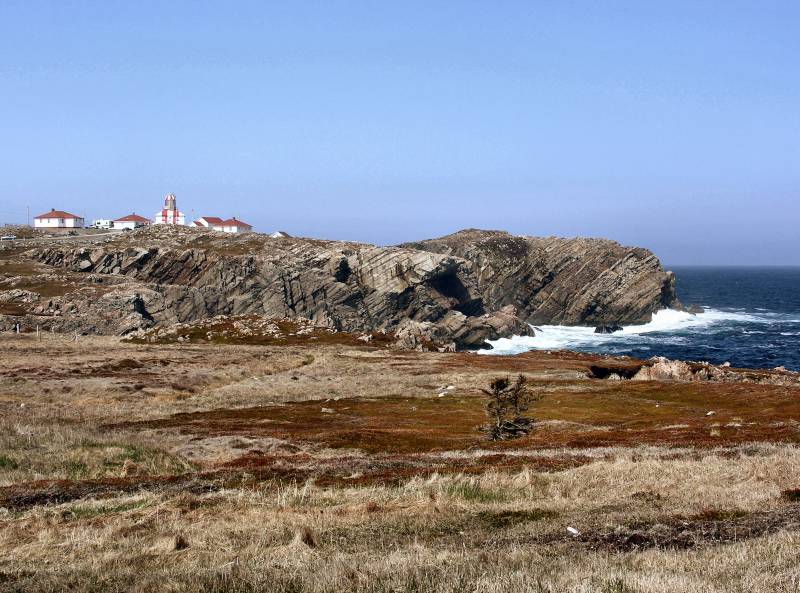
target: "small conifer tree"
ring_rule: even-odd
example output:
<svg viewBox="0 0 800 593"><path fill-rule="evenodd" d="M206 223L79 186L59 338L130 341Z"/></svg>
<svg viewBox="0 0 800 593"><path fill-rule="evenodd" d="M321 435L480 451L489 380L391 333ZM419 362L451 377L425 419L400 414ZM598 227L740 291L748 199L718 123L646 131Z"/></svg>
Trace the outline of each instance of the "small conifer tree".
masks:
<svg viewBox="0 0 800 593"><path fill-rule="evenodd" d="M530 388L526 377L520 373L516 380L512 383L509 377L499 377L492 380L488 389L481 389L488 397L486 411L493 423L487 428L491 440L500 440L520 437L530 432L535 419L526 415L531 406L542 398L542 394L533 392Z"/></svg>

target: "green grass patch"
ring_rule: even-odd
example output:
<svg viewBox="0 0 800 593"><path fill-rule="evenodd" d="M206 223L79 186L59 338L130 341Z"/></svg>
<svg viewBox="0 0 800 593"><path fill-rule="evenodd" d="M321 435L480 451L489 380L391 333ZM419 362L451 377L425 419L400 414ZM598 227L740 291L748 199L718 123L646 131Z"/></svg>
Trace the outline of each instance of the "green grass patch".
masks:
<svg viewBox="0 0 800 593"><path fill-rule="evenodd" d="M113 505L81 506L73 507L67 511L67 516L71 519L79 520L80 519L92 518L98 516L124 512L144 508L149 503L146 501L139 501Z"/></svg>
<svg viewBox="0 0 800 593"><path fill-rule="evenodd" d="M507 499L507 494L495 490L485 488L474 482L461 482L457 483L449 484L444 489L445 493L452 497L457 497L470 502L484 503L503 502Z"/></svg>
<svg viewBox="0 0 800 593"><path fill-rule="evenodd" d="M149 457L153 457L156 453L155 451L151 451L143 447L132 445L123 445L124 452L123 455L124 459L128 459L134 462L139 463L143 461Z"/></svg>
<svg viewBox="0 0 800 593"><path fill-rule="evenodd" d="M9 470L13 470L18 469L19 465L14 459L5 455L0 454L0 469Z"/></svg>
<svg viewBox="0 0 800 593"><path fill-rule="evenodd" d="M69 478L73 479L82 478L87 474L89 469L86 463L79 461L70 460L66 462L65 467L64 465L65 472Z"/></svg>

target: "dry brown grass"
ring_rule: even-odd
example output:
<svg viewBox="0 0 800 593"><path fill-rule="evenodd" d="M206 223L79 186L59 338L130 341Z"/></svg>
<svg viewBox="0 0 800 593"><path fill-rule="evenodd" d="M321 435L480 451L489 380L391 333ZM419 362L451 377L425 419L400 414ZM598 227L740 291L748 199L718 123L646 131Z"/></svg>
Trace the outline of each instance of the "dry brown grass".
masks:
<svg viewBox="0 0 800 593"><path fill-rule="evenodd" d="M0 591L63 591L390 591L751 592L798 591L800 506L787 492L800 487L800 449L796 448L798 392L781 387L605 382L585 378L591 357L543 354L508 358L392 352L367 347L297 344L287 346L133 345L106 338L85 338L76 343L52 336L40 342L29 337L0 339L0 531ZM533 436L510 443L490 444L474 427L484 421L479 391L497 372L525 372L545 396L535 415L543 420Z"/></svg>

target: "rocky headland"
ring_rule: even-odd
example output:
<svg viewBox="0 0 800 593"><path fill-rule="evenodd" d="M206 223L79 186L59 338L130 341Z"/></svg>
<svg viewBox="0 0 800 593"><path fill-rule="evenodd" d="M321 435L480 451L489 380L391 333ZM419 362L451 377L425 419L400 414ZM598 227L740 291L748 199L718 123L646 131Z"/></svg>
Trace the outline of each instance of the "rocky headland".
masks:
<svg viewBox="0 0 800 593"><path fill-rule="evenodd" d="M494 309L512 305L527 322L534 324L609 326L650 322L653 313L661 309L681 307L675 292L674 275L664 270L656 256L647 249L623 246L611 240L579 238L569 239L514 236L506 232L471 229L436 239L402 245L407 247L460 258L470 262L476 285L487 307Z"/></svg>
<svg viewBox="0 0 800 593"><path fill-rule="evenodd" d="M7 328L16 323L61 331L121 335L221 316L258 316L271 319L302 318L335 331L390 334L405 348L473 349L483 347L488 339L533 333L530 324L560 323L598 326L647 322L656 310L678 306L672 273L664 271L657 258L646 249L625 247L609 240L520 237L497 231L467 230L437 239L388 247L357 243L259 235L230 236L187 228L157 227L110 237L82 238L72 241L37 240L0 252L0 323Z"/></svg>

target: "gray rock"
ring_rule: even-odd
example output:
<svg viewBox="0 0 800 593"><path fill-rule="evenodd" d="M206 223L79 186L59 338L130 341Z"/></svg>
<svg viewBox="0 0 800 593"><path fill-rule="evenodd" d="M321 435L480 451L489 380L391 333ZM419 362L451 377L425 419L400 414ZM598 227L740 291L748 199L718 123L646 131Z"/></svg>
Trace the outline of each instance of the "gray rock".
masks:
<svg viewBox="0 0 800 593"><path fill-rule="evenodd" d="M600 325L595 328L594 333L599 334L612 334L623 330L624 329L621 325L615 324L609 324L605 325Z"/></svg>
<svg viewBox="0 0 800 593"><path fill-rule="evenodd" d="M648 250L621 247L612 241L581 239L539 239L489 231L465 231L440 239L394 247L285 237L278 241L264 235L224 236L195 229L160 226L121 236L87 249L64 243L51 244L30 252L39 261L67 271L83 273L99 282L106 278L116 287L99 299L88 299L78 294L66 294L59 303L73 302L74 312L67 323L98 333L126 333L155 325L190 322L219 315L255 315L278 318L304 318L333 329L354 332L384 331L397 334L399 344L414 348L445 348L472 349L486 347L487 340L514 335L532 335L529 323L601 324L645 321L662 306L675 306L674 279Z"/></svg>
<svg viewBox="0 0 800 593"><path fill-rule="evenodd" d="M515 306L521 317L531 324L600 325L645 323L650 321L653 313L664 308L679 308L680 304L675 294L674 275L663 270L657 258L647 249L625 247L611 240L578 238L573 239L522 237L499 231L485 231L471 229L437 239L405 244L405 246L463 258L472 264L477 287L487 309L494 310L510 304Z"/></svg>

